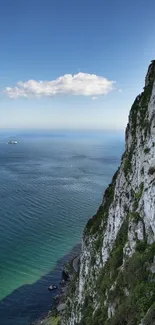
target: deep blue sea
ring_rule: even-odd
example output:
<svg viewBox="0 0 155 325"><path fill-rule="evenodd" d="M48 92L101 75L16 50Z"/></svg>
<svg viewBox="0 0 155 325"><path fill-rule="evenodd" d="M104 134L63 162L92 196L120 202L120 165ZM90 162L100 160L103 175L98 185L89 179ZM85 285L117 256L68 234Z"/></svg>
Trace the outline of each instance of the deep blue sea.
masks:
<svg viewBox="0 0 155 325"><path fill-rule="evenodd" d="M47 290L50 284L59 282L63 264L66 260L76 253L76 246L80 241L83 229L87 221L96 211L102 199L104 191L120 162L120 158L124 148L124 132L78 131L35 131L3 130L0 134L0 325L28 325L30 321L45 314L52 304L52 293ZM18 144L13 146L6 143L10 140L17 140Z"/></svg>

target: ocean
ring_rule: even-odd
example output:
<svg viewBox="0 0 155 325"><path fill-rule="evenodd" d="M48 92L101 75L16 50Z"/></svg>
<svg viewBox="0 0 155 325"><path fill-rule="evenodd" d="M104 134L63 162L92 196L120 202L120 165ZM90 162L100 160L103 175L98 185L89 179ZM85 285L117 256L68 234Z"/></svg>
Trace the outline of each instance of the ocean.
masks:
<svg viewBox="0 0 155 325"><path fill-rule="evenodd" d="M0 137L0 324L7 325L27 325L35 319L43 316L52 305L53 293L47 291L49 284L58 284L64 262L76 254L85 224L90 217L94 215L102 200L103 194L119 164L121 155L124 149L124 132L96 131L40 131L0 130ZM6 144L10 140L18 140L17 145Z"/></svg>

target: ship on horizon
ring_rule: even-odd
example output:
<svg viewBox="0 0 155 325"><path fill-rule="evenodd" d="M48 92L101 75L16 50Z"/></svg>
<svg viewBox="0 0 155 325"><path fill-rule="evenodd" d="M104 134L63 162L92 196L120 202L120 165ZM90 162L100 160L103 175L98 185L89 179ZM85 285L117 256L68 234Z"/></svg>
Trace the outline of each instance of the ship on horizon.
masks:
<svg viewBox="0 0 155 325"><path fill-rule="evenodd" d="M7 142L9 143L7 144L17 144L17 141L13 140L11 140Z"/></svg>

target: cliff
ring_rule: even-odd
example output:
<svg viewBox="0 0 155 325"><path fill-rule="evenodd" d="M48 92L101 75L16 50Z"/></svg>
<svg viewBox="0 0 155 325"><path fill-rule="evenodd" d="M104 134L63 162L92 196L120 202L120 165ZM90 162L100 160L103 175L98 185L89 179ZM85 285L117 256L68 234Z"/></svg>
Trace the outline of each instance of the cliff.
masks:
<svg viewBox="0 0 155 325"><path fill-rule="evenodd" d="M129 121L126 130L126 145L125 152L122 157L120 167L113 177L112 181L105 192L102 204L96 214L88 222L83 233L82 251L79 271L68 288L67 309L61 321L62 325L151 325L155 324L155 61L152 61L145 79L145 86L143 91L135 100L132 106L129 116Z"/></svg>

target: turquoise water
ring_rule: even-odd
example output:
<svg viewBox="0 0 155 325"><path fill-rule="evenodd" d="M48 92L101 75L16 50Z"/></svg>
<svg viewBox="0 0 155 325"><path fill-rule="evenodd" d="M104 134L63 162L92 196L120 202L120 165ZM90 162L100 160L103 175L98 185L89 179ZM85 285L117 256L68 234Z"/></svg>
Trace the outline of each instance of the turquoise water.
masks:
<svg viewBox="0 0 155 325"><path fill-rule="evenodd" d="M124 148L124 135L120 133L94 132L44 132L24 133L11 131L0 134L0 264L0 320L3 325L25 325L39 315L43 314L52 302L52 296L47 290L48 285L58 281L63 263L67 257L73 247L79 243L84 226L89 217L94 214L102 199L104 189L110 181L113 174L119 164L121 154ZM9 138L18 140L18 145L7 145Z"/></svg>

